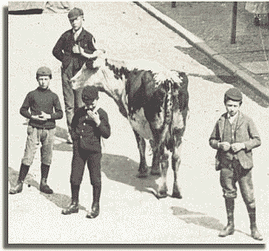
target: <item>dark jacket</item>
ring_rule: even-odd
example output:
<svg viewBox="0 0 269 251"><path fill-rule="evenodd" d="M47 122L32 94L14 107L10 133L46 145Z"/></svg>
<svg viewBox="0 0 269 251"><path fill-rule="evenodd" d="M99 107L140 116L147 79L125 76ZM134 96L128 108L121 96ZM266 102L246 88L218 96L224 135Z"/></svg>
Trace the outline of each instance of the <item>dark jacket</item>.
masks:
<svg viewBox="0 0 269 251"><path fill-rule="evenodd" d="M79 108L75 114L72 120L71 127L71 136L73 141L78 140L80 141L79 144L81 148L94 152L101 152L101 145L100 140L101 136L107 139L110 135L110 127L107 114L101 107L96 111L99 113L101 124L97 127L95 122L91 119L87 118L87 112L84 105L83 107Z"/></svg>
<svg viewBox="0 0 269 251"><path fill-rule="evenodd" d="M58 96L49 89L44 90L40 88L37 88L37 89L28 93L20 109L20 114L25 117L29 119L30 119L29 124L30 125L37 128L51 129L55 128L55 121L56 119L60 119L63 117L63 113ZM41 115L41 111L51 115L51 119L44 121L35 120L31 119L31 115ZM29 109L30 107L30 111L29 113Z"/></svg>
<svg viewBox="0 0 269 251"><path fill-rule="evenodd" d="M62 34L61 36L54 47L52 52L55 57L62 62L62 65L65 70L70 63L73 58L75 69L79 70L82 66L87 60L87 59L82 56L78 54L74 54L72 51L73 46L76 44L80 45L85 51L86 53L91 54L96 50L93 43L95 40L92 34L87 31L83 28L82 27L82 31L75 42L74 37L72 29L69 30Z"/></svg>
<svg viewBox="0 0 269 251"><path fill-rule="evenodd" d="M237 126L235 130L235 143L245 143L245 149L240 150L237 154L238 159L241 165L245 169L249 169L253 167L252 149L261 145L260 137L255 125L252 119L243 114L244 113L239 112L238 116L238 121ZM221 158L222 150L218 148L218 142L223 142L223 133L225 121L228 113L224 113L217 122L211 135L209 141L211 147L218 150L216 157L216 170L220 170L220 163L219 162Z"/></svg>

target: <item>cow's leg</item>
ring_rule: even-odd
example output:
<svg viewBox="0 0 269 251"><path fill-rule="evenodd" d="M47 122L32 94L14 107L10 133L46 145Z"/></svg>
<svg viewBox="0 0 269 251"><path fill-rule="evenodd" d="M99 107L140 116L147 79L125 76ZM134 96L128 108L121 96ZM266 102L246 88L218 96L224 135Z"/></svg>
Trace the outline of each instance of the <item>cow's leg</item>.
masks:
<svg viewBox="0 0 269 251"><path fill-rule="evenodd" d="M159 198L163 198L167 197L167 172L169 164L169 160L168 162L169 157L169 153L167 149L163 147L160 150L160 156L161 174L161 184L160 184L158 189L157 196Z"/></svg>
<svg viewBox="0 0 269 251"><path fill-rule="evenodd" d="M150 144L153 152L152 164L151 173L149 174L153 175L160 176L161 172L160 171L160 156L159 152L155 149L155 145L153 140L150 140Z"/></svg>
<svg viewBox="0 0 269 251"><path fill-rule="evenodd" d="M181 155L182 141L181 137L178 137L178 139L175 135L175 145L173 149L172 158L172 167L174 174L174 180L172 197L181 199L182 198L178 181L179 172L179 168L181 161Z"/></svg>
<svg viewBox="0 0 269 251"><path fill-rule="evenodd" d="M134 132L137 142L140 155L140 159L139 170L138 170L139 172L137 176L137 177L141 178L149 176L148 175L148 168L146 163L145 152L146 144L144 139L135 131Z"/></svg>

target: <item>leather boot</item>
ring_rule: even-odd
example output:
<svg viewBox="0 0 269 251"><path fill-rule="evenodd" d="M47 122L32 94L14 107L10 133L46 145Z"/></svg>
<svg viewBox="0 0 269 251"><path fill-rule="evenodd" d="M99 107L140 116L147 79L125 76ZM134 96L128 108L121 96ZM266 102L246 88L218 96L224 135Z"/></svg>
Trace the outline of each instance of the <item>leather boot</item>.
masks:
<svg viewBox="0 0 269 251"><path fill-rule="evenodd" d="M46 178L42 178L40 184L40 191L47 194L52 194L53 192L53 191L47 184L47 180Z"/></svg>
<svg viewBox="0 0 269 251"><path fill-rule="evenodd" d="M95 218L99 215L100 209L99 203L100 199L101 189L101 185L94 185L93 188L93 201L91 209L91 212L88 212L86 216L88 218Z"/></svg>
<svg viewBox="0 0 269 251"><path fill-rule="evenodd" d="M256 208L251 208L247 206L248 214L249 214L250 222L251 237L255 239L260 241L264 239L263 238L261 234L259 232L257 228L256 221Z"/></svg>
<svg viewBox="0 0 269 251"><path fill-rule="evenodd" d="M219 236L220 237L226 237L226 236L234 234L234 199L225 199L225 203L227 215L228 223L226 227L222 230L220 231Z"/></svg>
<svg viewBox="0 0 269 251"><path fill-rule="evenodd" d="M78 185L71 184L71 189L72 199L71 203L68 208L62 210L62 214L67 215L74 213L78 213L79 209L78 199L79 197L79 192L80 186Z"/></svg>
<svg viewBox="0 0 269 251"><path fill-rule="evenodd" d="M10 189L9 194L16 194L22 192L23 188L23 182L29 170L30 166L29 166L22 164L21 165L19 173L19 176L17 181L17 185L13 188Z"/></svg>
<svg viewBox="0 0 269 251"><path fill-rule="evenodd" d="M77 200L72 199L72 201L68 208L62 210L62 214L67 215L74 213L78 213L79 209L78 202Z"/></svg>
<svg viewBox="0 0 269 251"><path fill-rule="evenodd" d="M49 171L50 166L48 165L46 165L42 163L41 166L41 176L40 187L40 191L47 194L52 194L53 192L53 191L47 184L47 179Z"/></svg>

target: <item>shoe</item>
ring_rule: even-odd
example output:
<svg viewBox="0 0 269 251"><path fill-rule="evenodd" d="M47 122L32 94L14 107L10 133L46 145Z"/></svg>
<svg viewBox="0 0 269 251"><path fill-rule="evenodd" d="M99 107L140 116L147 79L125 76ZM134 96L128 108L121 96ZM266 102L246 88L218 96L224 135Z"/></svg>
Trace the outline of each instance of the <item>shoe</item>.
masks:
<svg viewBox="0 0 269 251"><path fill-rule="evenodd" d="M53 191L47 184L47 180L46 178L42 178L40 184L40 191L47 194L52 194L53 192Z"/></svg>
<svg viewBox="0 0 269 251"><path fill-rule="evenodd" d="M53 191L47 184L45 185L40 185L40 191L47 194L52 194L53 192Z"/></svg>
<svg viewBox="0 0 269 251"><path fill-rule="evenodd" d="M15 187L10 189L9 194L16 194L22 192L23 188L23 182L19 181L18 181L16 186Z"/></svg>
<svg viewBox="0 0 269 251"><path fill-rule="evenodd" d="M99 209L100 211L99 207L99 203L93 203L91 212L88 212L86 216L86 218L96 218L99 214Z"/></svg>
<svg viewBox="0 0 269 251"><path fill-rule="evenodd" d="M261 235L256 227L254 228L252 228L251 231L251 237L257 240L262 241L263 239L262 235Z"/></svg>
<svg viewBox="0 0 269 251"><path fill-rule="evenodd" d="M62 214L67 215L74 213L78 213L79 209L78 203L76 202L72 202L68 208L62 210Z"/></svg>
<svg viewBox="0 0 269 251"><path fill-rule="evenodd" d="M220 231L219 236L220 237L225 237L229 235L233 235L234 233L234 225L228 224L224 229Z"/></svg>

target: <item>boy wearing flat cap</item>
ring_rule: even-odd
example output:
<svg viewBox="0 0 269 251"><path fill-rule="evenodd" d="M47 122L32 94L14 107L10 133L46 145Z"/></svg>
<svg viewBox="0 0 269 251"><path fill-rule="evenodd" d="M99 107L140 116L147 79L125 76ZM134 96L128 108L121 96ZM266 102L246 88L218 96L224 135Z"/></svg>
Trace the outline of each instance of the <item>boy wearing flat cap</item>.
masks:
<svg viewBox="0 0 269 251"><path fill-rule="evenodd" d="M62 85L64 100L66 116L67 124L69 133L67 142L72 143L70 135L71 127L71 122L74 115L75 110L83 105L81 98L81 89L73 91L71 84L69 81L81 68L88 58L84 56L86 55L93 54L94 51L96 51L95 44L95 39L92 34L87 31L83 28L84 14L82 9L78 8L73 8L68 14L68 18L71 25L72 29L68 30L62 34L53 49L52 53L58 60L62 62L61 72L62 78Z"/></svg>
<svg viewBox="0 0 269 251"><path fill-rule="evenodd" d="M253 120L241 112L240 109L242 102L242 93L236 88L232 88L227 90L224 96L224 102L227 112L223 114L217 122L211 135L209 141L210 146L215 149L217 149L216 162L216 170L220 170L220 181L223 192L223 196L225 199L225 203L228 221L227 225L219 234L220 237L225 237L234 233L234 200L237 196L237 191L236 182L238 182L243 199L246 205L250 221L251 236L258 241L263 239L257 228L256 221L256 210L252 178L253 159L252 158L252 149L261 145L261 140Z"/></svg>
<svg viewBox="0 0 269 251"><path fill-rule="evenodd" d="M101 143L100 141L101 137L106 138L110 137L110 127L107 114L103 109L97 107L98 98L98 91L96 87L92 86L86 86L82 92L82 99L85 104L86 105L78 109L73 118L71 125L71 134L73 142L73 154L71 172L70 180L71 186L71 205L66 209L62 209L62 214L66 215L78 212L79 208L78 202L79 198L79 191L85 167L86 161L89 171L91 184L93 188L93 200L91 210L86 216L88 218L96 218L99 214L99 203L101 191L101 159L102 155L101 150Z"/></svg>
<svg viewBox="0 0 269 251"><path fill-rule="evenodd" d="M37 145L41 142L41 174L40 191L51 195L53 191L47 184L47 180L50 167L52 161L52 157L54 138L56 128L55 120L63 118L63 114L58 96L49 89L50 81L52 77L52 74L50 69L46 67L40 67L36 73L36 77L39 87L36 89L28 93L20 109L20 114L29 120L27 131L27 136L26 145L22 161L16 186L9 191L10 194L16 194L22 192L23 186L23 182L27 174L32 163L37 149Z"/></svg>

